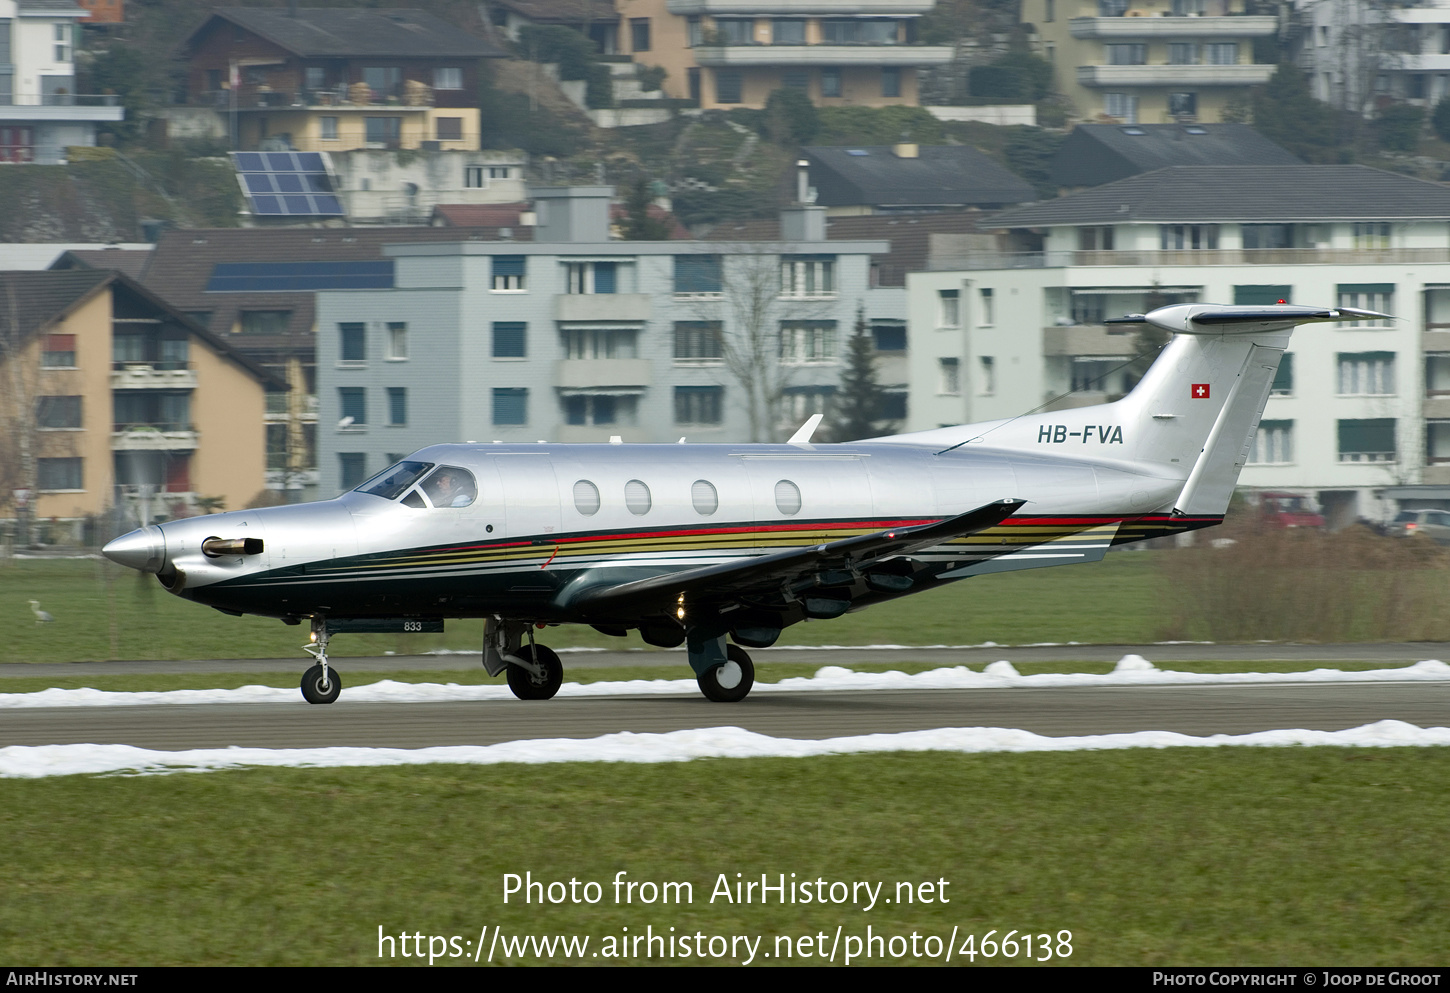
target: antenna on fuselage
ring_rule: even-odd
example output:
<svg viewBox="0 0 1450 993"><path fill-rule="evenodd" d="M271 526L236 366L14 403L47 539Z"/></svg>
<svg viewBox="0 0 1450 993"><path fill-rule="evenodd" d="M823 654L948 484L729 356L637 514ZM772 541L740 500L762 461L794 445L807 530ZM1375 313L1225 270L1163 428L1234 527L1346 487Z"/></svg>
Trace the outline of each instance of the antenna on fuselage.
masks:
<svg viewBox="0 0 1450 993"><path fill-rule="evenodd" d="M788 444L804 444L809 443L815 431L823 419L823 413L815 413L788 439Z"/></svg>

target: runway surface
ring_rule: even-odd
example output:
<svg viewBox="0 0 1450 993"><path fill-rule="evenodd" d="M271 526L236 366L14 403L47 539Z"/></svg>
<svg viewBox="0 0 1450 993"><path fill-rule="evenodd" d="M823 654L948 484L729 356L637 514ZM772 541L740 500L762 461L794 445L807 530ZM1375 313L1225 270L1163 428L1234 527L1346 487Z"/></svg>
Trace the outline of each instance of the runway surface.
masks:
<svg viewBox="0 0 1450 993"><path fill-rule="evenodd" d="M1358 661L1408 664L1427 659L1450 659L1450 643L1394 643L1338 645L1177 643L1145 645L1041 645L1029 646L794 648L752 649L750 654L757 664L775 662L847 666L870 663L924 662L939 666L980 665L1003 659L1019 663L1068 661L1081 662L1114 662L1132 653L1156 662L1193 661L1278 661L1302 663ZM295 672L299 675L312 662L300 654L296 658L171 661L121 661L53 663L0 663L0 677L17 676L159 673L251 673ZM615 651L565 651L560 654L566 673L574 668L597 669L640 666L673 669L675 676L689 674L683 650L621 650ZM476 671L481 663L478 654L336 657L331 662L346 676L347 671Z"/></svg>
<svg viewBox="0 0 1450 993"><path fill-rule="evenodd" d="M293 748L339 745L414 748L548 738L588 738L621 731L650 732L734 726L777 737L820 738L953 727L1003 727L1056 736L1163 730L1199 735L1281 729L1341 730L1391 718L1424 727L1450 726L1450 684L1284 684L1055 689L997 689L759 694L737 704L712 704L695 695L449 703L348 703L346 696L331 706L296 704L230 704L179 706L75 707L7 711L0 718L0 745L123 744L166 750L237 746Z"/></svg>

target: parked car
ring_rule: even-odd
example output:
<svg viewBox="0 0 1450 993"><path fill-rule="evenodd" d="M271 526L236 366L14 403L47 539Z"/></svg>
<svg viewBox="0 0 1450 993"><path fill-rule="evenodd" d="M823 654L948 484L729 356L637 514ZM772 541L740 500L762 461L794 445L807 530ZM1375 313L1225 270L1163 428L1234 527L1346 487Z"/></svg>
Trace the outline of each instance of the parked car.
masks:
<svg viewBox="0 0 1450 993"><path fill-rule="evenodd" d="M1407 510L1400 513L1391 524L1390 533L1395 536L1412 537L1427 537L1439 544L1450 545L1450 511L1438 510Z"/></svg>
<svg viewBox="0 0 1450 993"><path fill-rule="evenodd" d="M1324 528L1326 521L1324 516L1312 510L1306 496L1298 494L1275 492L1265 492L1260 495L1259 507L1261 518L1268 526L1279 528L1295 528L1299 527Z"/></svg>

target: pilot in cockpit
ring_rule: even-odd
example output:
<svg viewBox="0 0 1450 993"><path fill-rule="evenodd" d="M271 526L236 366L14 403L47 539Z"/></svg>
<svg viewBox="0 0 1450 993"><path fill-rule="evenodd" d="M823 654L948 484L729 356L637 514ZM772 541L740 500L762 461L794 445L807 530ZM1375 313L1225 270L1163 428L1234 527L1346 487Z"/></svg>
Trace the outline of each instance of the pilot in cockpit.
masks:
<svg viewBox="0 0 1450 993"><path fill-rule="evenodd" d="M476 488L469 474L445 466L437 472L424 484L423 488L434 507L466 507L472 504L476 496Z"/></svg>

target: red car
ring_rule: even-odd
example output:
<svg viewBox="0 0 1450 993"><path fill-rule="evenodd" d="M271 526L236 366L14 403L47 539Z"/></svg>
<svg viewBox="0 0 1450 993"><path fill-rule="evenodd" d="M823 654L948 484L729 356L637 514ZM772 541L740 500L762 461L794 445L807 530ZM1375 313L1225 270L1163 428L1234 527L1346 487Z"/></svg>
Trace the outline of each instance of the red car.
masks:
<svg viewBox="0 0 1450 993"><path fill-rule="evenodd" d="M1260 495L1260 514L1263 521L1270 526L1280 528L1306 527L1311 528L1324 528L1326 521L1322 514L1312 511L1307 497L1298 494L1275 492L1265 492Z"/></svg>

